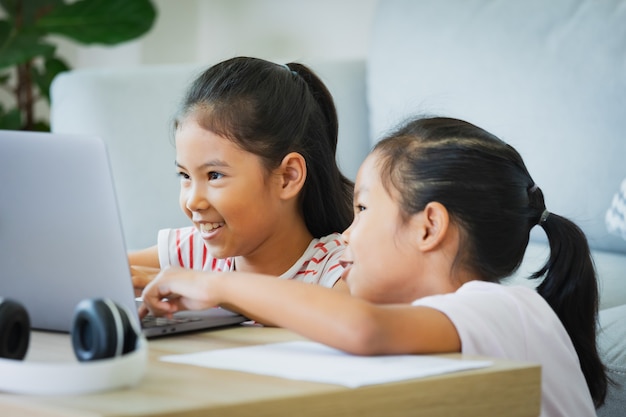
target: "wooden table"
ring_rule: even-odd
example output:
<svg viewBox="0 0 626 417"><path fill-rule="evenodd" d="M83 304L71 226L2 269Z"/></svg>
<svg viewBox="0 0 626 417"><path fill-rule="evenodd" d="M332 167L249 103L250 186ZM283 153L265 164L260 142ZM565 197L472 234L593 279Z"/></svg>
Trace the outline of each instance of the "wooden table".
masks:
<svg viewBox="0 0 626 417"><path fill-rule="evenodd" d="M4 417L15 416L172 416L186 417L211 415L223 417L234 416L276 417L281 416L385 416L498 416L539 416L540 396L540 366L496 359L493 366L475 370L353 389L327 384L299 381L232 371L205 368L164 362L158 359L163 355L295 340L301 340L299 336L283 329L246 326L237 326L224 329L149 340L149 365L145 376L138 386L131 389L79 396L26 396L0 393L0 415ZM28 360L67 361L74 359L67 335L41 332L32 333Z"/></svg>

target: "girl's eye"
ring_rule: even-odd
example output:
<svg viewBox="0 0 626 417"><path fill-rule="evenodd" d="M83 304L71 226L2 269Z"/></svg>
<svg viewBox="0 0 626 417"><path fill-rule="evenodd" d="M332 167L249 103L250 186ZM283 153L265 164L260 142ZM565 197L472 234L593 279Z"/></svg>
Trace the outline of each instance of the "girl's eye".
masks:
<svg viewBox="0 0 626 417"><path fill-rule="evenodd" d="M177 175L181 180L189 180L189 178L190 178L188 174L184 172L177 172L176 176Z"/></svg>
<svg viewBox="0 0 626 417"><path fill-rule="evenodd" d="M366 207L362 205L358 204L356 206L355 204L355 208L356 212L361 212L367 209L366 208Z"/></svg>
<svg viewBox="0 0 626 417"><path fill-rule="evenodd" d="M213 171L212 171L208 173L209 180L216 180L222 178L224 175L221 173Z"/></svg>

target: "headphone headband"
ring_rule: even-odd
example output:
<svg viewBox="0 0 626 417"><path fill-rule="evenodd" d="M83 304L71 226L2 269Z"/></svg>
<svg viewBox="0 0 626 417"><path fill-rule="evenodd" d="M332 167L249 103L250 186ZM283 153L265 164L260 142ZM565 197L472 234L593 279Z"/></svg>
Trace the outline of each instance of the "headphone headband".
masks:
<svg viewBox="0 0 626 417"><path fill-rule="evenodd" d="M75 354L81 362L51 362L21 361L26 352L30 333L28 314L21 304L13 300L0 298L0 391L23 394L42 395L75 395L117 389L137 384L144 374L146 369L148 356L146 339L136 327L124 308L107 299L94 299L84 300L76 307L71 337Z"/></svg>
<svg viewBox="0 0 626 417"><path fill-rule="evenodd" d="M69 395L84 394L117 389L136 385L144 375L147 364L147 342L142 336L137 343L137 347L134 351L118 357L87 362L61 363L37 362L25 362L7 359L0 359L0 391L20 394L39 395Z"/></svg>

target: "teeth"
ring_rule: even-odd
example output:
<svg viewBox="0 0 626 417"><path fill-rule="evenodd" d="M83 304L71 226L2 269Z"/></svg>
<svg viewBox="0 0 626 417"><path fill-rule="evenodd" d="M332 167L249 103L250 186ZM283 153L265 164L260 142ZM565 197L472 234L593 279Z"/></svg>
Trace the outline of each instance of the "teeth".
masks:
<svg viewBox="0 0 626 417"><path fill-rule="evenodd" d="M209 232L220 227L224 225L224 222L220 222L218 223L204 223L200 224L200 231L203 232Z"/></svg>

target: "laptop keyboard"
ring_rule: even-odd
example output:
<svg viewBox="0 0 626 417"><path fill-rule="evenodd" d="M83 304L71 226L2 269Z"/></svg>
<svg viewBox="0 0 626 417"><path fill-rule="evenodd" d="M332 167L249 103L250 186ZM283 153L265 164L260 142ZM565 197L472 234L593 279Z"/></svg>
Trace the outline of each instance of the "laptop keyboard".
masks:
<svg viewBox="0 0 626 417"><path fill-rule="evenodd" d="M201 320L197 317L171 318L173 319L162 317L157 317L149 315L142 319L142 328L148 328L164 326L172 325Z"/></svg>

